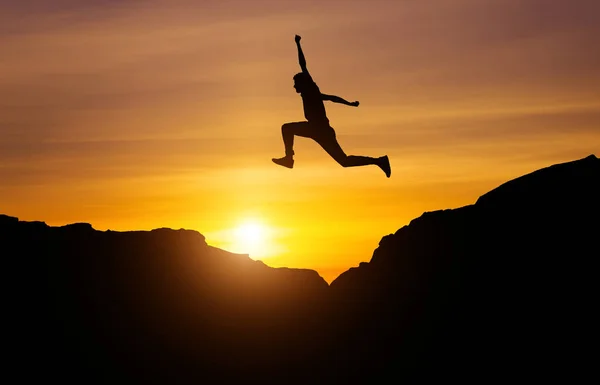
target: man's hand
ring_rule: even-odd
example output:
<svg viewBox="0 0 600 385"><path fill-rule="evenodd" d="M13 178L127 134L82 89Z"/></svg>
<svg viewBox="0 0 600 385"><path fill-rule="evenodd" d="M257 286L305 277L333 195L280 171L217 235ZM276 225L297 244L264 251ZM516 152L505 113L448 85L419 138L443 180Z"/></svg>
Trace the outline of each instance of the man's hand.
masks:
<svg viewBox="0 0 600 385"><path fill-rule="evenodd" d="M359 101L353 101L355 102L351 102L350 105L356 107L360 106L359 105Z"/></svg>
<svg viewBox="0 0 600 385"><path fill-rule="evenodd" d="M301 36L297 35L295 35L295 42L298 43L300 42L301 38Z"/></svg>

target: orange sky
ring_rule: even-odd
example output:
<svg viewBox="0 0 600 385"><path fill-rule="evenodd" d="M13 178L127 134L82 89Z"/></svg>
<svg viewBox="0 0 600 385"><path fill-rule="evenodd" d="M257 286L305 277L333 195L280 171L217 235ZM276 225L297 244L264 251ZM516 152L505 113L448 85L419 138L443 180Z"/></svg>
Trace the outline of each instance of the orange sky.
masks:
<svg viewBox="0 0 600 385"><path fill-rule="evenodd" d="M130 230L163 227L196 229L205 235L209 244L240 252L229 232L244 221L256 220L269 229L263 255L250 255L270 265L315 268L328 282L350 267L369 260L381 237L393 232L426 211L464 206L504 181L544 166L600 153L600 51L598 47L600 3L596 1L491 0L237 1L96 0L0 1L0 213L57 225L89 221L96 229ZM309 69L323 92L362 102L359 109L328 103L328 115L347 154L390 157L393 173L389 180L376 166L343 169L310 139L296 139L296 165L292 171L272 164L270 158L284 155L279 129L284 122L303 120L301 100L292 87L292 76L299 71L294 36L300 34Z"/></svg>

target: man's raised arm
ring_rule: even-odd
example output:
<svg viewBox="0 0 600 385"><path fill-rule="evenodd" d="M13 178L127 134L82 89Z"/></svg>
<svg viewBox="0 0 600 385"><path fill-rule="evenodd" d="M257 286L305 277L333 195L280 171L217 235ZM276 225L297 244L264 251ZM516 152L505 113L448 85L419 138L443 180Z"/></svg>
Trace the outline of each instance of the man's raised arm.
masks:
<svg viewBox="0 0 600 385"><path fill-rule="evenodd" d="M337 103L344 104L350 106L358 107L359 106L359 102L358 101L350 102L338 96L333 95L321 94L321 96L322 100L327 101L331 101Z"/></svg>
<svg viewBox="0 0 600 385"><path fill-rule="evenodd" d="M309 74L306 66L306 62L300 43L301 38L299 35L295 35L295 40L297 47L298 51L299 63L303 73Z"/></svg>

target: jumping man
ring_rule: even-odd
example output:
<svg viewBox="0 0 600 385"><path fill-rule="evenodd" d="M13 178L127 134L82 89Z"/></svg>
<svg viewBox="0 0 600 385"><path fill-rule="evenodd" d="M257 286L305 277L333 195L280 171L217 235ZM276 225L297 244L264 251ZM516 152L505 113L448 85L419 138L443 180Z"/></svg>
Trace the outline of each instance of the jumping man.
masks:
<svg viewBox="0 0 600 385"><path fill-rule="evenodd" d="M314 140L335 160L343 167L350 167L370 165L375 165L381 168L389 179L391 172L388 155L376 158L362 156L346 155L337 141L335 131L330 125L326 113L323 101L330 101L356 107L360 106L358 101L350 102L338 96L322 94L307 69L305 60L300 43L301 37L296 34L295 41L297 46L300 66L302 71L294 76L294 89L302 96L305 117L307 121L282 124L282 135L285 148L285 157L272 159L273 163L289 168L293 168L294 162L293 157L294 153L293 148L294 136L310 138Z"/></svg>

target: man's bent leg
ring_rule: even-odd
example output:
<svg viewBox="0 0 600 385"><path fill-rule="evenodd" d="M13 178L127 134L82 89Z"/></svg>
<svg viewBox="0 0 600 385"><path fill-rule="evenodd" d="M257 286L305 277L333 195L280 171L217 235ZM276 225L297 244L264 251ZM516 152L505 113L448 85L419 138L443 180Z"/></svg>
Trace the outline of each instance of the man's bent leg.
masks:
<svg viewBox="0 0 600 385"><path fill-rule="evenodd" d="M294 163L293 157L294 153L293 148L294 140L294 136L313 137L315 133L314 127L309 122L303 121L305 122L298 122L286 123L282 125L282 134L285 150L285 157L272 159L274 163L285 167L292 168Z"/></svg>
<svg viewBox="0 0 600 385"><path fill-rule="evenodd" d="M285 152L286 156L293 156L294 154L293 148L294 140L294 135L306 137L310 137L312 133L311 126L309 122L303 121L305 122L298 122L286 123L282 125L282 136L285 148Z"/></svg>

